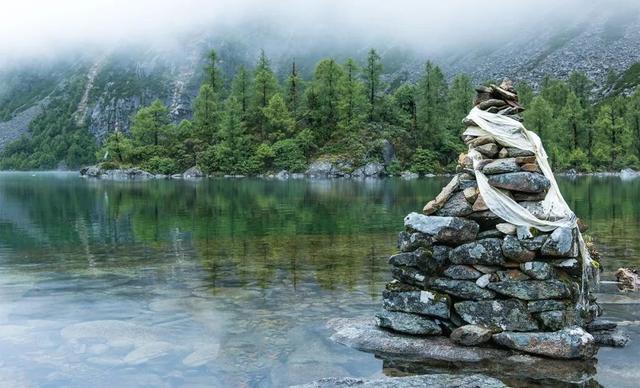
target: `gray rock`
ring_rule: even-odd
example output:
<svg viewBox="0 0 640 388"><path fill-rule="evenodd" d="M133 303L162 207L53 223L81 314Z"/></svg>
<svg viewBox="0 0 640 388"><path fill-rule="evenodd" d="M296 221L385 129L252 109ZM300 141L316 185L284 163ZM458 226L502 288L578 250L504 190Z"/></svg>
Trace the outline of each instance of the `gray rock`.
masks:
<svg viewBox="0 0 640 388"><path fill-rule="evenodd" d="M624 347L629 342L630 338L618 330L611 331L609 330L602 331L595 331L591 332L594 338L595 342L599 345L603 346L616 347Z"/></svg>
<svg viewBox="0 0 640 388"><path fill-rule="evenodd" d="M487 175L498 174L513 172L519 171L520 169L519 165L516 162L515 158L508 158L506 159L498 159L485 165L482 169L482 172Z"/></svg>
<svg viewBox="0 0 640 388"><path fill-rule="evenodd" d="M579 253L578 251L577 236L575 228L559 227L550 234L541 248L541 253L548 256L571 257L577 257Z"/></svg>
<svg viewBox="0 0 640 388"><path fill-rule="evenodd" d="M474 148L484 156L491 159L495 157L498 153L499 151L499 147L494 143L487 143L489 144L485 144L478 146Z"/></svg>
<svg viewBox="0 0 640 388"><path fill-rule="evenodd" d="M396 158L395 148L393 144L388 140L384 139L382 143L382 154L384 165L387 166L391 164Z"/></svg>
<svg viewBox="0 0 640 388"><path fill-rule="evenodd" d="M505 257L514 261L519 262L526 262L532 260L535 256L535 252L526 249L521 245L519 240L513 236L509 235L504 238L502 245L502 252Z"/></svg>
<svg viewBox="0 0 640 388"><path fill-rule="evenodd" d="M404 266L400 267L394 265L391 269L391 273L393 278L403 283L411 285L421 289L424 288L425 281L426 277L425 273L415 268L411 267Z"/></svg>
<svg viewBox="0 0 640 388"><path fill-rule="evenodd" d="M488 328L482 326L476 325L465 325L454 329L449 338L454 342L466 346L476 346L486 342L490 340L492 336L493 331Z"/></svg>
<svg viewBox="0 0 640 388"><path fill-rule="evenodd" d="M420 269L425 269L427 260L431 259L431 252L423 248L419 248L412 252L405 252L393 255L389 258L389 264L396 266L409 266L414 267Z"/></svg>
<svg viewBox="0 0 640 388"><path fill-rule="evenodd" d="M381 163L375 162L371 162L363 166L363 172L364 176L371 177L377 177L383 174L384 172L384 165Z"/></svg>
<svg viewBox="0 0 640 388"><path fill-rule="evenodd" d="M490 229L488 230L482 231L478 233L477 238L477 239L494 238L501 238L505 235L497 229Z"/></svg>
<svg viewBox="0 0 640 388"><path fill-rule="evenodd" d="M488 183L495 187L509 190L533 193L536 193L546 191L550 186L550 181L543 175L537 173L527 172L511 172L513 173L497 174L488 176Z"/></svg>
<svg viewBox="0 0 640 388"><path fill-rule="evenodd" d="M519 270L515 269L508 269L506 270L500 270L495 273L499 281L519 281L528 280L531 278Z"/></svg>
<svg viewBox="0 0 640 388"><path fill-rule="evenodd" d="M525 303L517 300L487 300L483 301L463 301L454 304L454 309L462 318L466 323L498 328L502 330L521 331L530 331L538 329L538 325L534 318L529 314Z"/></svg>
<svg viewBox="0 0 640 388"><path fill-rule="evenodd" d="M546 311L535 314L538 321L542 328L551 331L555 331L560 330L568 325L567 323L570 318L564 310L554 310L550 311Z"/></svg>
<svg viewBox="0 0 640 388"><path fill-rule="evenodd" d="M508 155L510 157L522 157L535 156L534 152L513 147L507 147Z"/></svg>
<svg viewBox="0 0 640 388"><path fill-rule="evenodd" d="M398 248L403 252L408 252L413 251L421 247L426 248L430 248L432 244L432 240L429 236L422 233L409 233L405 231L399 233L398 238Z"/></svg>
<svg viewBox="0 0 640 388"><path fill-rule="evenodd" d="M427 287L464 299L479 300L493 299L496 295L494 292L482 288L476 285L476 283L472 281L462 280L457 280L445 278L428 278L425 283Z"/></svg>
<svg viewBox="0 0 640 388"><path fill-rule="evenodd" d="M449 217L427 216L413 212L406 216L404 222L405 226L411 230L427 234L437 241L447 244L458 244L476 239L479 228L478 224L472 221L463 218L455 217Z"/></svg>
<svg viewBox="0 0 640 388"><path fill-rule="evenodd" d="M403 171L400 175L401 178L405 180L411 180L419 178L419 174L409 171Z"/></svg>
<svg viewBox="0 0 640 388"><path fill-rule="evenodd" d="M206 176L199 167L195 166L192 167L183 172L182 177L182 178L187 179L196 179L203 178Z"/></svg>
<svg viewBox="0 0 640 388"><path fill-rule="evenodd" d="M449 247L444 245L433 245L432 250L432 258L435 262L439 263L443 266L450 265L449 258L449 252L453 249Z"/></svg>
<svg viewBox="0 0 640 388"><path fill-rule="evenodd" d="M290 177L290 175L288 171L286 170L282 170L276 174L275 177L276 179L281 180L288 180Z"/></svg>
<svg viewBox="0 0 640 388"><path fill-rule="evenodd" d="M528 311L532 313L548 311L557 310L564 310L567 306L566 302L558 300L552 300L536 300L527 302L527 307Z"/></svg>
<svg viewBox="0 0 640 388"><path fill-rule="evenodd" d="M491 281L493 277L493 274L485 274L478 278L475 283L478 287L485 288Z"/></svg>
<svg viewBox="0 0 640 388"><path fill-rule="evenodd" d="M577 326L554 332L543 332L523 333L507 331L493 335L493 340L498 344L513 349L554 358L571 359L575 359L580 358L584 359L591 358L596 354L597 348L593 336Z"/></svg>
<svg viewBox="0 0 640 388"><path fill-rule="evenodd" d="M544 235L539 235L532 238L524 239L519 239L521 244L524 248L529 250L534 251L541 249L542 246L546 240L548 236L543 234Z"/></svg>
<svg viewBox="0 0 640 388"><path fill-rule="evenodd" d="M436 292L426 290L420 291L397 291L383 290L383 307L390 311L397 311L431 316L448 319L450 315L450 298L446 295Z"/></svg>
<svg viewBox="0 0 640 388"><path fill-rule="evenodd" d="M466 216L472 213L472 207L466 199L463 191L458 191L450 196L443 206L434 214L437 216L441 216L462 217Z"/></svg>
<svg viewBox="0 0 640 388"><path fill-rule="evenodd" d="M504 264L505 260L501 249L502 240L494 238L488 238L461 245L452 250L449 254L449 260L455 264L468 264L499 265Z"/></svg>
<svg viewBox="0 0 640 388"><path fill-rule="evenodd" d="M382 310L376 314L377 326L393 330L398 332L415 335L438 335L442 334L442 330L439 324L434 321L433 320L421 315L394 311Z"/></svg>
<svg viewBox="0 0 640 388"><path fill-rule="evenodd" d="M611 321L600 319L596 319L586 325L586 330L590 332L594 331L598 331L613 330L617 328L617 323Z"/></svg>
<svg viewBox="0 0 640 388"><path fill-rule="evenodd" d="M505 296L517 298L523 300L556 299L571 298L571 291L563 282L556 280L548 280L544 281L536 280L529 281L509 281L497 282L489 284L487 288Z"/></svg>
<svg viewBox="0 0 640 388"><path fill-rule="evenodd" d="M334 176L336 172L334 165L330 161L324 160L316 160L310 164L305 174L313 178L326 178Z"/></svg>
<svg viewBox="0 0 640 388"><path fill-rule="evenodd" d="M374 388L405 388L424 387L441 388L458 387L497 388L508 387L499 380L482 374L463 375L445 374L427 374L423 375L398 377L387 377L379 379L369 380L358 378L345 377L335 378L326 378L318 380L308 384L294 386L293 388L330 388L351 387Z"/></svg>
<svg viewBox="0 0 640 388"><path fill-rule="evenodd" d="M538 280L545 280L549 279L553 277L555 272L553 267L549 264L545 262L537 261L533 261L531 262L525 262L520 265L520 269L526 274L532 278Z"/></svg>
<svg viewBox="0 0 640 388"><path fill-rule="evenodd" d="M466 280L474 280L483 275L471 266L463 265L454 265L445 269L443 273L444 275L453 279Z"/></svg>

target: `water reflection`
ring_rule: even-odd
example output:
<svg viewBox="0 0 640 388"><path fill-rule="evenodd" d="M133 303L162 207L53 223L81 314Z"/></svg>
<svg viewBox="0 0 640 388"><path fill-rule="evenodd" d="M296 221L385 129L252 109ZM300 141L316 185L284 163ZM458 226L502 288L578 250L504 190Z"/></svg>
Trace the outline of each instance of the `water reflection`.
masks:
<svg viewBox="0 0 640 388"><path fill-rule="evenodd" d="M375 376L383 374L383 360L329 342L323 324L329 317L367 315L379 305L380 290L389 278L386 258L394 249L396 232L402 227L402 216L418 208L439 191L446 178L412 181L391 180L355 181L304 181L216 180L197 182L119 182L87 181L70 174L0 174L0 385L127 386L135 385L280 386L331 376ZM638 264L640 204L635 200L640 192L640 180L622 182L616 179L579 178L559 181L570 204L591 226L611 272L620 265ZM633 345L622 351L601 351L597 381L632 382L637 376L615 369L640 355L640 350ZM606 310L615 320L636 320L628 304ZM407 373L414 369L384 360L384 373Z"/></svg>

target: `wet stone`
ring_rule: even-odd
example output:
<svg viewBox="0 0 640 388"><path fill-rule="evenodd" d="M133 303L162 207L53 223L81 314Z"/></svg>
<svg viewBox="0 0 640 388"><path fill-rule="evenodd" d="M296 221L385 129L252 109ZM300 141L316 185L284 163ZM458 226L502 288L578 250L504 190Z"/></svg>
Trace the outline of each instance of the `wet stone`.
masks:
<svg viewBox="0 0 640 388"><path fill-rule="evenodd" d="M436 241L453 244L458 244L475 239L479 229L478 223L463 218L455 217L449 217L427 216L413 212L406 216L404 221L405 227L418 232L424 233L430 236Z"/></svg>
<svg viewBox="0 0 640 388"><path fill-rule="evenodd" d="M428 236L422 233L409 233L405 231L399 233L398 238L398 248L403 252L408 252L413 251L420 247L425 248L430 248L432 244L432 239Z"/></svg>
<svg viewBox="0 0 640 388"><path fill-rule="evenodd" d="M547 299L549 300L539 300L531 301L527 302L527 307L528 311L532 313L548 311L557 310L564 310L567 306L566 302L558 300L553 300Z"/></svg>
<svg viewBox="0 0 640 388"><path fill-rule="evenodd" d="M428 291L395 291L383 290L383 307L387 310L418 314L448 319L450 315L449 308L450 304L450 300L448 296L436 292Z"/></svg>
<svg viewBox="0 0 640 388"><path fill-rule="evenodd" d="M557 280L548 280L546 281L534 280L528 281L507 281L491 283L487 287L499 294L524 300L555 299L569 298L571 295L570 289L562 282Z"/></svg>
<svg viewBox="0 0 640 388"><path fill-rule="evenodd" d="M520 269L526 274L532 278L538 280L546 280L552 278L554 275L554 268L549 264L545 262L535 261L527 262L520 265Z"/></svg>
<svg viewBox="0 0 640 388"><path fill-rule="evenodd" d="M456 328L450 335L450 339L454 342L462 345L469 346L476 346L486 342L490 340L492 336L493 331L488 328L477 325L466 325Z"/></svg>
<svg viewBox="0 0 640 388"><path fill-rule="evenodd" d="M488 176L488 183L495 187L510 190L534 193L542 192L546 190L550 187L550 182L544 175L528 172L513 172L509 173L492 175Z"/></svg>
<svg viewBox="0 0 640 388"><path fill-rule="evenodd" d="M534 252L527 249L523 248L518 239L513 236L509 235L504 238L502 245L502 252L505 257L509 259L513 260L517 262L524 262L532 260L535 256Z"/></svg>
<svg viewBox="0 0 640 388"><path fill-rule="evenodd" d="M455 264L466 264L501 265L505 262L501 246L502 240L495 238L487 238L470 243L464 244L452 250L449 255L449 260Z"/></svg>
<svg viewBox="0 0 640 388"><path fill-rule="evenodd" d="M466 280L459 280L444 278L428 278L425 284L430 288L464 299L478 300L491 299L497 295L493 291L487 290L477 286L475 282Z"/></svg>
<svg viewBox="0 0 640 388"><path fill-rule="evenodd" d="M453 279L466 280L474 280L483 275L471 266L463 265L453 265L444 270L443 274L448 277Z"/></svg>
<svg viewBox="0 0 640 388"><path fill-rule="evenodd" d="M577 326L554 332L541 332L523 333L507 331L493 335L493 340L498 344L513 349L533 354L555 358L570 359L585 359L592 358L598 350L593 336Z"/></svg>
<svg viewBox="0 0 640 388"><path fill-rule="evenodd" d="M550 234L541 248L541 254L549 256L572 257L578 257L578 247L576 234L574 228L559 227Z"/></svg>
<svg viewBox="0 0 640 388"><path fill-rule="evenodd" d="M491 162L487 164L482 168L482 172L487 175L507 173L511 172L515 172L520 170L520 166L516 162L515 158L509 158L505 159L498 159Z"/></svg>
<svg viewBox="0 0 640 388"><path fill-rule="evenodd" d="M415 335L438 335L442 334L442 330L439 324L433 320L421 315L394 311L382 310L376 314L377 326L403 333Z"/></svg>
<svg viewBox="0 0 640 388"><path fill-rule="evenodd" d="M463 301L454 304L455 311L460 315L465 322L504 330L519 331L525 331L538 330L538 324L528 312L524 302L516 300L487 300L483 301Z"/></svg>

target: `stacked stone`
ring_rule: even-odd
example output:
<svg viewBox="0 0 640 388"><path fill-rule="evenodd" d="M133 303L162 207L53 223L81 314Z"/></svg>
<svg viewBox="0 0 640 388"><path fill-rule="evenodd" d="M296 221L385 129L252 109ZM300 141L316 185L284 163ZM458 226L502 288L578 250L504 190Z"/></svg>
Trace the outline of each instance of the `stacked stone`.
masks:
<svg viewBox="0 0 640 388"><path fill-rule="evenodd" d="M541 355L564 358L592 357L595 351L594 338L581 328L593 320L599 311L591 292L582 285L582 262L579 251L577 228L559 228L546 233L530 228L517 227L504 221L488 209L479 192L470 158L464 153L459 159L460 163L458 172L438 196L424 207L423 214L411 213L404 220L406 230L399 234L398 245L400 252L390 257L393 280L383 292L383 310L377 314L378 326L398 332L415 335L449 335L454 341L464 345L477 345L491 340L495 344ZM467 136L462 140L485 157L475 166L487 176L490 185L500 189L538 218L545 219L541 204L550 186L549 180L541 173L534 154L529 151L503 146L490 137ZM518 97L510 82L506 81L499 85L479 86L475 105L480 109L521 120L518 115L523 109L518 103ZM576 308L582 290L590 304L586 311Z"/></svg>

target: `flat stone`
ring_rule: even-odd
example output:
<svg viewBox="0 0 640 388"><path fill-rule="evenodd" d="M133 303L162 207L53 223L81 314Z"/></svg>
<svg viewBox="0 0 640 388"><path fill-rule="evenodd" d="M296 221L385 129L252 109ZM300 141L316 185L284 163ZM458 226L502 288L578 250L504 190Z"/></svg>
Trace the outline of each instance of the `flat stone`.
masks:
<svg viewBox="0 0 640 388"><path fill-rule="evenodd" d="M554 331L560 330L568 325L568 321L570 318L567 313L563 310L554 310L550 311L546 311L535 314L541 327L547 330Z"/></svg>
<svg viewBox="0 0 640 388"><path fill-rule="evenodd" d="M415 268L411 267L404 266L400 267L394 266L391 269L391 273L393 278L399 281L416 287L421 289L424 288L424 284L426 277L425 273Z"/></svg>
<svg viewBox="0 0 640 388"><path fill-rule="evenodd" d="M493 158L497 155L499 151L499 147L494 143L488 143L473 148L484 156L488 158Z"/></svg>
<svg viewBox="0 0 640 388"><path fill-rule="evenodd" d="M543 245L547 238L547 235L539 235L532 238L524 239L519 239L520 241L521 246L528 250L535 251L541 249L542 245Z"/></svg>
<svg viewBox="0 0 640 388"><path fill-rule="evenodd" d="M527 307L528 311L532 313L548 311L557 310L563 310L567 307L567 303L563 301L557 300L553 300L550 299L546 300L536 300L527 302Z"/></svg>
<svg viewBox="0 0 640 388"><path fill-rule="evenodd" d="M624 347L629 342L630 338L618 330L610 331L606 330L604 331L597 331L591 332L594 338L595 342L599 345L603 346L616 347Z"/></svg>
<svg viewBox="0 0 640 388"><path fill-rule="evenodd" d="M573 359L584 359L591 358L597 353L597 347L593 336L577 326L554 332L543 332L523 333L507 331L493 335L493 340L498 344L513 349L554 358Z"/></svg>
<svg viewBox="0 0 640 388"><path fill-rule="evenodd" d="M557 299L569 298L571 295L570 289L562 282L557 280L548 280L544 281L536 280L528 281L507 281L491 283L487 287L499 294L524 300Z"/></svg>
<svg viewBox="0 0 640 388"><path fill-rule="evenodd" d="M466 216L473 212L471 204L466 199L463 191L459 191L450 196L446 202L439 210L435 212L435 215L439 216L462 217Z"/></svg>
<svg viewBox="0 0 640 388"><path fill-rule="evenodd" d="M508 223L500 223L496 225L496 229L502 233L506 235L515 235L516 233L516 226L512 224Z"/></svg>
<svg viewBox="0 0 640 388"><path fill-rule="evenodd" d="M484 230L495 228L495 226L503 220L494 213L489 210L484 210L486 211L474 212L467 216L467 218L474 221L479 224L480 228ZM481 196L478 197L481 198Z"/></svg>
<svg viewBox="0 0 640 388"><path fill-rule="evenodd" d="M459 183L459 178L457 174L441 191L436 197L436 198L426 204L423 209L423 213L427 215L434 213L442 207L457 188Z"/></svg>
<svg viewBox="0 0 640 388"><path fill-rule="evenodd" d="M393 330L398 332L415 335L438 335L442 334L442 330L439 324L433 320L421 315L394 311L382 310L376 314L377 326Z"/></svg>
<svg viewBox="0 0 640 388"><path fill-rule="evenodd" d="M489 266L478 264L474 264L473 267L484 274L491 273L496 273L500 268L501 267L493 266Z"/></svg>
<svg viewBox="0 0 640 388"><path fill-rule="evenodd" d="M478 278L475 282L477 286L481 288L485 288L491 281L493 277L493 274L485 274Z"/></svg>
<svg viewBox="0 0 640 388"><path fill-rule="evenodd" d="M431 260L432 255L431 251L424 248L419 248L412 252L405 252L393 255L389 258L389 264L396 266L409 266L424 270L427 266L426 262Z"/></svg>
<svg viewBox="0 0 640 388"><path fill-rule="evenodd" d="M453 249L449 254L449 260L455 264L468 264L499 265L504 264L505 260L501 249L502 240L495 238L488 238L465 244Z"/></svg>
<svg viewBox="0 0 640 388"><path fill-rule="evenodd" d="M550 234L541 248L541 254L549 256L572 257L577 257L579 253L575 228L559 227Z"/></svg>
<svg viewBox="0 0 640 388"><path fill-rule="evenodd" d="M613 330L617 328L617 323L610 321L602 319L596 319L586 325L586 330L590 332L594 331Z"/></svg>
<svg viewBox="0 0 640 388"><path fill-rule="evenodd" d="M505 257L514 261L519 262L526 262L532 260L535 256L535 252L529 250L524 248L516 237L511 235L507 235L504 239L502 243L502 252Z"/></svg>
<svg viewBox="0 0 640 388"><path fill-rule="evenodd" d="M449 217L427 216L413 212L406 216L404 221L405 227L415 231L423 233L432 237L434 241L438 241L447 244L459 244L465 242L474 240L476 238L479 228L476 222L462 218L456 217Z"/></svg>
<svg viewBox="0 0 640 388"><path fill-rule="evenodd" d="M527 164L536 163L536 157L534 156L518 156L520 157L515 157L515 159L516 163L521 164Z"/></svg>
<svg viewBox="0 0 640 388"><path fill-rule="evenodd" d="M530 193L512 192L513 198L515 201L520 202L524 201L529 202L541 201L545 199L546 198L547 192L542 191L544 192L536 193Z"/></svg>
<svg viewBox="0 0 640 388"><path fill-rule="evenodd" d="M534 152L513 147L507 147L507 150L510 157L524 157L535 156Z"/></svg>
<svg viewBox="0 0 640 388"><path fill-rule="evenodd" d="M540 173L541 171L537 163L528 163L520 166L520 168L524 171Z"/></svg>
<svg viewBox="0 0 640 388"><path fill-rule="evenodd" d="M420 247L425 248L430 248L432 244L432 240L431 237L422 233L409 233L405 231L401 231L398 236L398 248L403 252L408 252L413 251Z"/></svg>
<svg viewBox="0 0 640 388"><path fill-rule="evenodd" d="M516 191L535 193L542 192L548 190L550 186L550 181L543 175L530 172L524 172L516 172L492 175L488 176L488 183L497 188Z"/></svg>
<svg viewBox="0 0 640 388"><path fill-rule="evenodd" d="M482 301L463 301L454 304L454 309L466 323L498 328L502 330L519 331L527 331L538 330L538 325L534 318L529 314L525 303L518 300L486 300Z"/></svg>
<svg viewBox="0 0 640 388"><path fill-rule="evenodd" d="M498 281L518 281L529 280L530 277L517 269L509 269L505 270L497 271L496 274Z"/></svg>
<svg viewBox="0 0 640 388"><path fill-rule="evenodd" d="M522 263L519 268L526 274L532 278L538 280L545 280L549 279L553 277L555 273L554 268L549 264L545 262L537 261L532 261L530 262Z"/></svg>
<svg viewBox="0 0 640 388"><path fill-rule="evenodd" d="M398 377L388 377L370 380L359 378L344 377L330 378L325 378L306 384L293 386L293 388L327 388L354 387L354 386L366 388L400 388L423 387L443 388L456 387L499 388L508 387L499 380L482 374L463 375L445 374L427 374L423 375Z"/></svg>
<svg viewBox="0 0 640 388"><path fill-rule="evenodd" d="M490 229L488 230L482 231L478 233L477 238L477 239L494 238L503 238L504 234L497 229Z"/></svg>
<svg viewBox="0 0 640 388"><path fill-rule="evenodd" d="M463 265L452 265L445 269L443 273L446 276L453 279L466 280L474 280L480 277L482 274L471 266Z"/></svg>
<svg viewBox="0 0 640 388"><path fill-rule="evenodd" d="M446 295L435 292L422 290L423 291L395 291L383 290L383 306L386 310L425 315L447 319L450 315L450 298Z"/></svg>
<svg viewBox="0 0 640 388"><path fill-rule="evenodd" d="M450 338L453 342L461 345L468 346L476 346L486 342L490 340L492 336L493 331L488 328L482 326L476 325L467 325L456 328L451 334Z"/></svg>
<svg viewBox="0 0 640 388"><path fill-rule="evenodd" d="M520 167L516 162L515 158L508 158L504 159L498 159L491 162L486 165L482 168L482 172L487 175L507 173L519 171Z"/></svg>
<svg viewBox="0 0 640 388"><path fill-rule="evenodd" d="M497 295L494 292L477 286L475 282L464 280L457 280L445 278L430 278L426 280L426 285L430 288L464 299L478 300L491 299Z"/></svg>

